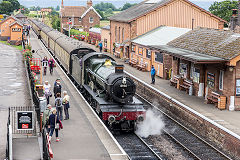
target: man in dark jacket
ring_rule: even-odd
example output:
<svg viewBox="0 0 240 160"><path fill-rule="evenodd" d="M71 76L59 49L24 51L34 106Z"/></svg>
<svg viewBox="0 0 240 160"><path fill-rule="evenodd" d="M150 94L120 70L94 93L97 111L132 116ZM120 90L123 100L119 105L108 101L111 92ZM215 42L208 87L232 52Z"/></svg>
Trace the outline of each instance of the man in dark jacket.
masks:
<svg viewBox="0 0 240 160"><path fill-rule="evenodd" d="M54 84L54 95L56 99L57 95L56 97L57 93L60 93L60 98L61 96L61 89L62 87L60 81L58 81L57 81L55 86Z"/></svg>
<svg viewBox="0 0 240 160"><path fill-rule="evenodd" d="M55 129L56 137L56 141L58 142L60 140L58 136L58 132L59 128L56 128L56 125L60 123L58 116L56 114L56 110L53 110L52 114L49 116L49 120L48 121L50 122L48 122L50 126L50 131L49 140L50 142L54 131Z"/></svg>

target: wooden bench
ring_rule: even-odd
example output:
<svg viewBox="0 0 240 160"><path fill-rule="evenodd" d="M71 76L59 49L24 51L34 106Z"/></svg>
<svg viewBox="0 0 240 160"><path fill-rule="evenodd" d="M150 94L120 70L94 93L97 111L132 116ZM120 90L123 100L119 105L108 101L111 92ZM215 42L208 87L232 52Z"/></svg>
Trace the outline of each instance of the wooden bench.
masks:
<svg viewBox="0 0 240 160"><path fill-rule="evenodd" d="M142 71L146 71L146 64L144 62L140 62L136 67L137 69Z"/></svg>
<svg viewBox="0 0 240 160"><path fill-rule="evenodd" d="M187 79L183 79L182 83L180 83L179 88L181 90L185 90L188 94L189 92L189 90L192 85L193 87L193 82L192 81Z"/></svg>
<svg viewBox="0 0 240 160"><path fill-rule="evenodd" d="M174 74L173 78L170 79L170 86L174 86L176 89L177 85L178 80L179 82L180 77L181 76L175 75Z"/></svg>
<svg viewBox="0 0 240 160"><path fill-rule="evenodd" d="M137 64L137 60L133 58L129 61L129 65L133 66L134 68Z"/></svg>
<svg viewBox="0 0 240 160"><path fill-rule="evenodd" d="M210 95L207 96L207 104L215 104L216 108L218 104L218 98L220 98L220 94L212 91L210 94Z"/></svg>

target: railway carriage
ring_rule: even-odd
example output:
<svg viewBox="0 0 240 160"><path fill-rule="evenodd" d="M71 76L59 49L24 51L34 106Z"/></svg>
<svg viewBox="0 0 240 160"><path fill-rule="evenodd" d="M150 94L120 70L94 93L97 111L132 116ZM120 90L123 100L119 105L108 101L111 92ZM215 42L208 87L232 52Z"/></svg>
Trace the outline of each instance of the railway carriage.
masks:
<svg viewBox="0 0 240 160"><path fill-rule="evenodd" d="M70 38L63 34L55 30L52 30L44 25L40 22L35 20L31 20L31 23L35 32L40 35L40 37L45 45L51 52L65 71L75 83L82 93L99 116L107 126L113 129L117 129L131 131L136 127L136 123L144 120L145 114L145 110L141 101L140 101L134 96L136 88L135 83L123 73L123 67L116 64L115 60L106 54L98 53L91 47L85 45L83 42Z"/></svg>

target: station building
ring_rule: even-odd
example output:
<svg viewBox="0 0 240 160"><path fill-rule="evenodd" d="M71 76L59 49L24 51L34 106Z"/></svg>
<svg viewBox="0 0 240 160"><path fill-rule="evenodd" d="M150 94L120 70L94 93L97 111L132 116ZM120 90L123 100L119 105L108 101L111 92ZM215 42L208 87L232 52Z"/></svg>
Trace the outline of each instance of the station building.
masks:
<svg viewBox="0 0 240 160"><path fill-rule="evenodd" d="M100 25L100 21L101 17L98 13L93 7L92 5L92 1L90 0L87 1L87 6L64 6L63 4L63 0L62 0L61 9L60 8L61 26L61 32L63 32L63 30L69 30L69 25L72 29L72 27L77 28L81 28L85 31L90 31L88 30L96 25Z"/></svg>
<svg viewBox="0 0 240 160"><path fill-rule="evenodd" d="M130 40L147 32L162 25L174 27L187 28L191 29L199 27L203 27L219 29L223 29L225 21L187 0L148 0L140 3L128 9L110 17L111 41L111 53L114 47L116 54L120 54L121 59L123 57L129 58L131 46L130 45Z"/></svg>
<svg viewBox="0 0 240 160"><path fill-rule="evenodd" d="M8 40L9 41L14 44L14 43L18 41L22 41L23 31L23 22L15 17L14 16L10 16L0 23L0 39L6 41Z"/></svg>
<svg viewBox="0 0 240 160"><path fill-rule="evenodd" d="M103 44L103 51L108 52L110 52L110 25L108 25L101 28L101 40Z"/></svg>
<svg viewBox="0 0 240 160"><path fill-rule="evenodd" d="M170 84L181 90L185 90L196 96L203 97L207 103L214 103L218 108L223 109L232 107L239 111L240 107L240 57L239 53L240 49L240 34L231 31L227 31L205 28L198 28L188 32L164 45L156 46L157 45L148 46L152 49L164 54L171 56L171 75Z"/></svg>

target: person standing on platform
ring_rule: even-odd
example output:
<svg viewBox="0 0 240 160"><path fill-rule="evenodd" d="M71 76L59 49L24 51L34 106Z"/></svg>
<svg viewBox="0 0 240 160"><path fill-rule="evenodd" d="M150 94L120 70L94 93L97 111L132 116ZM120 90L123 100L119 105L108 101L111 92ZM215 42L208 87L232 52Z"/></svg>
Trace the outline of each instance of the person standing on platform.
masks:
<svg viewBox="0 0 240 160"><path fill-rule="evenodd" d="M43 88L44 86L44 94L47 100L47 104L49 104L49 96L50 98L52 94L51 93L51 85L47 82L49 81L45 81Z"/></svg>
<svg viewBox="0 0 240 160"><path fill-rule="evenodd" d="M48 61L47 57L43 57L45 58L42 60L42 65L44 69L44 75L46 75L48 63Z"/></svg>
<svg viewBox="0 0 240 160"><path fill-rule="evenodd" d="M60 93L57 93L56 96L57 98L55 100L55 106L57 110L57 115L62 122L63 117L62 112L63 112L62 101L62 99Z"/></svg>
<svg viewBox="0 0 240 160"><path fill-rule="evenodd" d="M57 81L55 86L54 87L54 96L56 100L57 96L57 93L59 93L61 98L61 89L62 87L60 81Z"/></svg>
<svg viewBox="0 0 240 160"><path fill-rule="evenodd" d="M49 121L49 117L52 113L52 107L49 103L47 106L47 109L43 112L43 116L42 120L43 128L46 128L48 134L49 132L50 131L48 125L49 127L48 121L49 123L48 119Z"/></svg>
<svg viewBox="0 0 240 160"><path fill-rule="evenodd" d="M155 76L156 72L154 66L152 64L151 72L151 76L152 80L151 84L155 84Z"/></svg>
<svg viewBox="0 0 240 160"><path fill-rule="evenodd" d="M70 104L69 103L70 97L67 93L67 91L64 91L63 94L64 95L63 99L63 103L65 116L65 120L68 120L69 118L69 113L68 109L70 108Z"/></svg>
<svg viewBox="0 0 240 160"><path fill-rule="evenodd" d="M54 66L55 64L55 62L51 57L48 62L50 71L51 76L52 75Z"/></svg>
<svg viewBox="0 0 240 160"><path fill-rule="evenodd" d="M52 136L55 129L56 139L57 142L61 140L59 138L58 135L58 131L60 127L60 123L59 125L60 122L58 116L56 115L56 111L55 108L52 112L52 113L49 117L49 122L48 122L50 126L50 132L49 141L51 141Z"/></svg>
<svg viewBox="0 0 240 160"><path fill-rule="evenodd" d="M102 51L102 49L103 45L101 40L99 43L99 48L101 53Z"/></svg>

